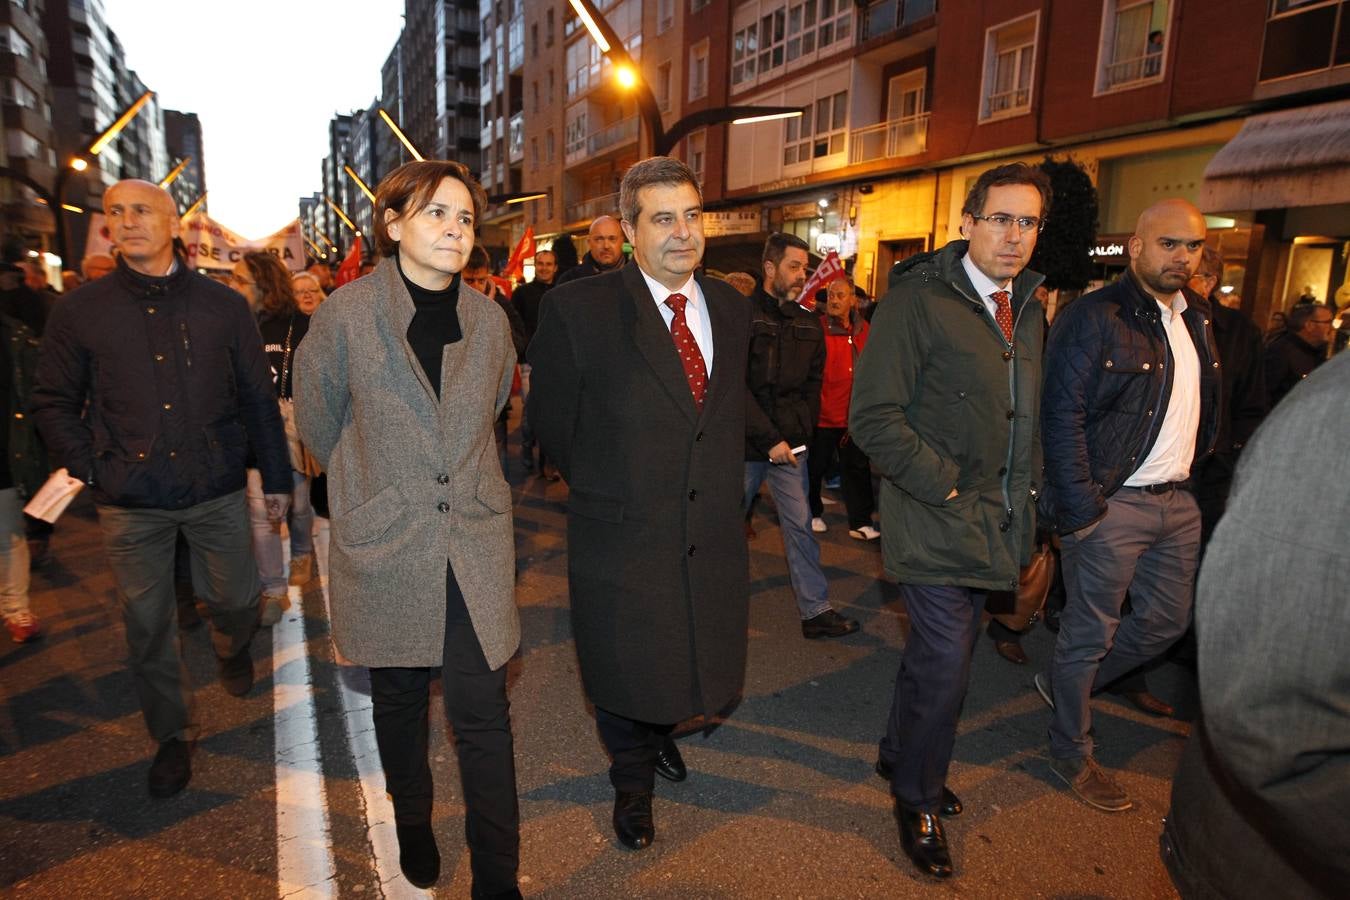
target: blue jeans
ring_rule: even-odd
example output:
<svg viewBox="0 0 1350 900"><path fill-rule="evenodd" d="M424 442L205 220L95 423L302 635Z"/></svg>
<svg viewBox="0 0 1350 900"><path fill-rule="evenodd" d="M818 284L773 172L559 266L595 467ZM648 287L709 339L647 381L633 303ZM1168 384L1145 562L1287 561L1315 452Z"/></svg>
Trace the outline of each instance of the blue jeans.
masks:
<svg viewBox="0 0 1350 900"><path fill-rule="evenodd" d="M767 482L777 510L790 579L802 620L809 619L830 609L827 583L821 567L819 547L810 529L810 509L808 503L808 474L807 453L802 453L796 467L756 461L746 463L743 507L747 512L762 483Z"/></svg>
<svg viewBox="0 0 1350 900"><path fill-rule="evenodd" d="M279 531L269 522L267 517L260 470L249 468L246 490L254 551L264 594L275 595L286 595L288 581ZM310 478L292 469L293 489L289 513L289 527L291 558L313 553L313 538L314 511L310 503Z"/></svg>
<svg viewBox="0 0 1350 900"><path fill-rule="evenodd" d="M1062 563L1067 597L1048 677L1055 703L1049 732L1051 756L1061 760L1092 756L1090 696L1165 652L1185 632L1190 621L1201 530L1200 514L1194 494L1179 489L1159 496L1125 486L1109 498L1106 516L1090 527L1062 537ZM1132 613L1121 617L1127 591L1131 598Z"/></svg>

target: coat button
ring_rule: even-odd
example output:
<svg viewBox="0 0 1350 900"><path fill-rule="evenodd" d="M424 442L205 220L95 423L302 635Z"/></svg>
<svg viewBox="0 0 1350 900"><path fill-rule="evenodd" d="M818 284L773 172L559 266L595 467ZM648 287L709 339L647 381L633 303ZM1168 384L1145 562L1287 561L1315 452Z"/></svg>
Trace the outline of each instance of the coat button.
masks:
<svg viewBox="0 0 1350 900"><path fill-rule="evenodd" d="M701 431L696 434L696 439L695 437L696 442L702 442L704 435Z"/></svg>
<svg viewBox="0 0 1350 900"><path fill-rule="evenodd" d="M166 410L171 410L172 408L172 403L167 402L163 404L163 409Z"/></svg>
<svg viewBox="0 0 1350 900"><path fill-rule="evenodd" d="M441 473L437 479L437 483L441 485L445 485L449 483L449 478L448 474Z"/></svg>
<svg viewBox="0 0 1350 900"><path fill-rule="evenodd" d="M1015 418L1015 411L1010 409L1006 413L1006 418L1010 420Z"/></svg>
<svg viewBox="0 0 1350 900"><path fill-rule="evenodd" d="M1010 351L1004 351L1002 354L1002 359L1005 361L1010 361L1013 357L1013 353Z"/></svg>
<svg viewBox="0 0 1350 900"><path fill-rule="evenodd" d="M697 490L691 489L688 493L688 499L691 501L695 500L697 495Z"/></svg>
<svg viewBox="0 0 1350 900"><path fill-rule="evenodd" d="M1009 529L1009 523L1005 521L999 523L999 530L1002 532L1007 532Z"/></svg>
<svg viewBox="0 0 1350 900"><path fill-rule="evenodd" d="M689 545L687 552L689 557L694 557L696 549L694 545Z"/></svg>
<svg viewBox="0 0 1350 900"><path fill-rule="evenodd" d="M1151 364L1146 362L1147 363L1143 363L1142 368L1145 371L1149 371L1151 368Z"/></svg>
<svg viewBox="0 0 1350 900"><path fill-rule="evenodd" d="M1151 411L1151 409L1147 411L1146 415L1150 417L1154 414L1152 409Z"/></svg>
<svg viewBox="0 0 1350 900"><path fill-rule="evenodd" d="M1008 468L1005 466L1000 468L998 471L998 476L1005 476L1008 472Z"/></svg>
<svg viewBox="0 0 1350 900"><path fill-rule="evenodd" d="M1115 365L1114 364L1112 360L1108 360L1103 364L1107 368L1111 368Z"/></svg>
<svg viewBox="0 0 1350 900"><path fill-rule="evenodd" d="M162 354L154 354L154 360L157 362L163 362L165 358Z"/></svg>
<svg viewBox="0 0 1350 900"><path fill-rule="evenodd" d="M170 451L168 455L172 459L176 458L176 451Z"/></svg>
<svg viewBox="0 0 1350 900"><path fill-rule="evenodd" d="M24 414L21 412L14 413L14 418L17 420L21 420L24 418Z"/></svg>
<svg viewBox="0 0 1350 900"><path fill-rule="evenodd" d="M156 308L152 306L151 307L147 307L147 313L150 314L155 314L156 312Z"/></svg>
<svg viewBox="0 0 1350 900"><path fill-rule="evenodd" d="M443 501L437 504L437 510L443 513L448 513L450 509L450 505L446 502Z"/></svg>

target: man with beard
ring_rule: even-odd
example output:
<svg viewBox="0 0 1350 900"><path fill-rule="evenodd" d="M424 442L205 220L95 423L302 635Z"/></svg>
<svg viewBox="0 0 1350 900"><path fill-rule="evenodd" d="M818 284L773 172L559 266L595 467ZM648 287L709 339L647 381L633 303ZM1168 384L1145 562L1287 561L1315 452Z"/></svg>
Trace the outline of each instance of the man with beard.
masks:
<svg viewBox="0 0 1350 900"><path fill-rule="evenodd" d="M1265 381L1270 407L1274 407L1285 395L1326 360L1326 349L1333 332L1334 313L1330 306L1318 303L1299 303L1287 313L1285 331L1270 342L1265 351Z"/></svg>
<svg viewBox="0 0 1350 900"><path fill-rule="evenodd" d="M1090 697L1164 652L1185 632L1190 619L1202 524L1191 472L1215 445L1219 413L1220 367L1208 308L1188 302L1182 289L1199 267L1206 234L1204 216L1185 200L1169 199L1145 209L1129 242L1130 268L1119 281L1076 300L1057 317L1048 339L1042 407L1042 441L1045 452L1045 514L1061 537L1067 600L1050 670L1035 677L1035 687L1053 711L1050 729L1051 770L1082 800L1102 811L1122 811L1133 805L1123 789L1093 758ZM1132 611L1121 612L1128 591Z"/></svg>
<svg viewBox="0 0 1350 900"><path fill-rule="evenodd" d="M628 261L623 253L624 238L618 221L608 214L597 217L591 224L587 236L588 250L579 264L557 278L557 284L561 285L575 280L615 270L620 268Z"/></svg>
<svg viewBox="0 0 1350 900"><path fill-rule="evenodd" d="M747 435L744 502L747 511L762 484L767 481L777 509L791 585L798 606L803 636L808 639L845 636L858 630L858 622L833 610L828 599L828 586L820 564L820 550L811 530L807 452L818 417L826 355L824 336L819 317L796 303L806 282L808 246L800 237L776 232L767 238L762 257L763 277L761 286L749 300L753 308L747 381L750 392L772 427L764 431L752 431Z"/></svg>

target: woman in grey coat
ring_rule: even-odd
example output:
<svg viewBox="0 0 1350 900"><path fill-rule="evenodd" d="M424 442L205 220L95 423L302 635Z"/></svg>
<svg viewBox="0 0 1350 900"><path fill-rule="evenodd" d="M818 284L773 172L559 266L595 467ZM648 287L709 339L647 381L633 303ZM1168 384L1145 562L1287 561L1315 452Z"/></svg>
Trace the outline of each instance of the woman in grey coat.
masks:
<svg viewBox="0 0 1350 900"><path fill-rule="evenodd" d="M520 642L515 600L511 495L494 451L493 422L508 399L516 359L506 318L495 303L460 282L485 197L464 166L444 160L407 163L387 176L377 188L374 231L382 260L373 273L337 290L317 311L295 360L295 402L300 434L328 474L332 530L329 585L333 638L344 657L370 669L374 724L389 793L393 800L403 873L416 887L430 887L439 875L440 861L431 825L432 777L427 757L430 668L442 666L446 713L456 735L475 897L517 897L519 822L505 666Z"/></svg>

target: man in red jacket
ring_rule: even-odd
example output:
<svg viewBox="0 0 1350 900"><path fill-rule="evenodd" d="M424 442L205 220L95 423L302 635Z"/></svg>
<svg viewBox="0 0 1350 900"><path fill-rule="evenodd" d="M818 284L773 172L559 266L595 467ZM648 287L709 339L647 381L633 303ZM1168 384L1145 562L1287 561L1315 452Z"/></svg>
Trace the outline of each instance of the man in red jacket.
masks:
<svg viewBox="0 0 1350 900"><path fill-rule="evenodd" d="M844 275L828 285L824 325L826 354L821 393L820 411L808 453L809 495L813 532L826 532L820 489L823 476L837 453L844 502L848 517L850 538L866 541L875 540L881 536L873 522L875 508L869 459L853 442L847 428L847 423L855 362L866 341L869 324L856 312L856 297L851 279Z"/></svg>

